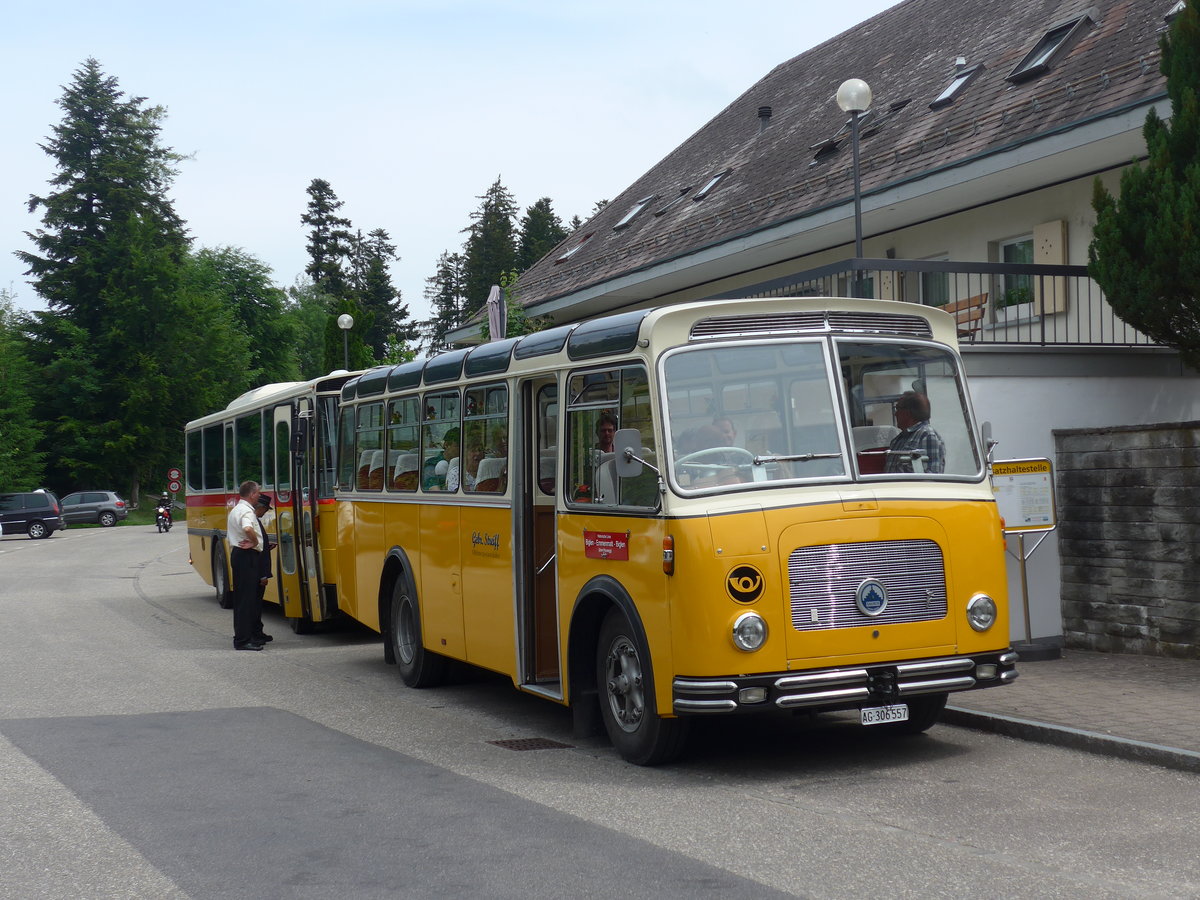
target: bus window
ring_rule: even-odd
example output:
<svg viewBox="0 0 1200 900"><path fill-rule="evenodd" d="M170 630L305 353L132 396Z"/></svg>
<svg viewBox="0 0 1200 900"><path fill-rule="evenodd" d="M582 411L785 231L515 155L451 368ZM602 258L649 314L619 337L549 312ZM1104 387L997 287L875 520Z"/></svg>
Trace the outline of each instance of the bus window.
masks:
<svg viewBox="0 0 1200 900"><path fill-rule="evenodd" d="M621 369L573 374L569 379L567 483L569 502L613 506L655 507L658 501L657 476L647 468L636 478L618 479L615 474L613 437L620 428L636 428L641 436L640 458L655 465L655 434L650 409L650 391L645 369L638 365Z"/></svg>
<svg viewBox="0 0 1200 900"><path fill-rule="evenodd" d="M422 461L422 489L426 491L457 491L460 473L461 441L459 415L459 395L457 391L424 395L425 419L423 423L421 453Z"/></svg>
<svg viewBox="0 0 1200 900"><path fill-rule="evenodd" d="M233 423L227 423L224 427L224 463L223 474L224 490L229 491L236 490L240 483L236 481L235 468L235 448L234 427Z"/></svg>
<svg viewBox="0 0 1200 900"><path fill-rule="evenodd" d="M722 346L682 351L669 356L664 363L673 481L684 492L728 489L732 486L797 479L847 477L840 421L828 372L824 341L811 341L753 347Z"/></svg>
<svg viewBox="0 0 1200 900"><path fill-rule="evenodd" d="M557 470L558 450L557 442L558 428L558 385L544 385L538 392L537 401L537 435L536 442L538 463L537 472L537 484L540 492L551 496L555 494Z"/></svg>
<svg viewBox="0 0 1200 900"><path fill-rule="evenodd" d="M256 412L238 417L235 424L237 463L235 478L238 484L250 480L262 485L263 479L262 457L263 453L262 424L261 412Z"/></svg>
<svg viewBox="0 0 1200 900"><path fill-rule="evenodd" d="M465 394L465 410L462 431L462 483L464 491L480 493L503 493L507 486L508 460L508 390L506 385L492 385L468 389Z"/></svg>
<svg viewBox="0 0 1200 900"><path fill-rule="evenodd" d="M203 443L204 463L203 488L207 490L221 490L225 488L224 477L223 425L217 424L203 428Z"/></svg>
<svg viewBox="0 0 1200 900"><path fill-rule="evenodd" d="M189 493L190 492L203 490L203 472L202 431L193 431L186 434L186 480Z"/></svg>
<svg viewBox="0 0 1200 900"><path fill-rule="evenodd" d="M384 475L384 461L383 402L377 402L362 405L358 409L356 436L356 485L359 490L379 491L383 489Z"/></svg>
<svg viewBox="0 0 1200 900"><path fill-rule="evenodd" d="M416 396L391 400L388 409L388 422L387 451L388 457L386 481L389 490L412 491L417 490L420 467L419 438L419 405Z"/></svg>
<svg viewBox="0 0 1200 900"><path fill-rule="evenodd" d="M280 420L275 426L276 438L274 446L275 450L274 466L278 477L276 486L279 491L287 491L291 489L291 474L289 436L289 424Z"/></svg>
<svg viewBox="0 0 1200 900"><path fill-rule="evenodd" d="M866 475L955 476L976 478L982 468L981 457L972 435L964 386L954 357L948 352L935 347L838 341L837 348L843 382L849 396L853 440L860 473ZM907 419L897 406L916 409L919 415Z"/></svg>
<svg viewBox="0 0 1200 900"><path fill-rule="evenodd" d="M338 473L337 486L339 490L350 491L354 489L355 479L355 459L354 452L356 407L348 406L342 409L339 421L338 452Z"/></svg>

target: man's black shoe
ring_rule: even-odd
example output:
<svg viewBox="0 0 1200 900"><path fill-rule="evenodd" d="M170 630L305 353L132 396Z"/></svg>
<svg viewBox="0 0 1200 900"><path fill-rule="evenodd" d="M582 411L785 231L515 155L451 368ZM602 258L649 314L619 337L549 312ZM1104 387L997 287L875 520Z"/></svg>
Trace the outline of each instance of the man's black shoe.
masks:
<svg viewBox="0 0 1200 900"><path fill-rule="evenodd" d="M263 633L256 636L253 640L258 643L263 644L273 641L273 636Z"/></svg>
<svg viewBox="0 0 1200 900"><path fill-rule="evenodd" d="M234 644L234 650L261 651L263 648L262 643L248 642L240 645Z"/></svg>

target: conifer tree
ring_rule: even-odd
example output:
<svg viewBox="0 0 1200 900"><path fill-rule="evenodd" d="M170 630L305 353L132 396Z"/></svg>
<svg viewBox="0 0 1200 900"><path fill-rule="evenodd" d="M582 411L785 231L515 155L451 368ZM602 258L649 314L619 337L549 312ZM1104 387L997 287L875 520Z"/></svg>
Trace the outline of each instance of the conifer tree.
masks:
<svg viewBox="0 0 1200 900"><path fill-rule="evenodd" d="M465 261L462 255L445 250L438 260L436 273L427 279L424 295L430 306L431 318L422 323L422 339L426 350L432 353L447 349L446 335L463 320L465 311L464 282Z"/></svg>
<svg viewBox="0 0 1200 900"><path fill-rule="evenodd" d="M472 223L464 230L468 235L465 246L463 286L467 314L472 314L480 309L486 301L491 286L498 283L500 276L516 267L517 257L515 226L518 208L512 195L501 183L499 177L480 198L480 207L471 215Z"/></svg>
<svg viewBox="0 0 1200 900"><path fill-rule="evenodd" d="M359 231L354 242L354 282L359 305L364 312L372 316L371 324L364 332L363 339L377 360L383 360L388 353L401 352L402 348L416 339L415 327L412 323L407 305L403 304L400 292L393 286L389 265L398 258L388 232L383 229L376 229L364 238Z"/></svg>
<svg viewBox="0 0 1200 900"><path fill-rule="evenodd" d="M14 310L10 292L0 288L0 483L6 490L31 491L41 485L45 454L36 449L43 430L34 417L32 391L34 372L25 352L21 331L22 319Z"/></svg>
<svg viewBox="0 0 1200 900"><path fill-rule="evenodd" d="M29 234L37 252L18 251L49 311L35 314L29 328L29 355L45 374L36 384L37 415L47 423L42 447L48 451L47 480L53 488L114 485L136 501L142 479L161 481L167 464L178 464L178 434L184 422L214 408L229 390L245 389L246 340L231 328L230 317L208 298L188 291L181 278L189 240L168 196L179 156L158 142L165 110L145 105L144 97L127 98L114 77L104 75L96 59L86 60L58 102L65 115L42 147L57 163L48 194L30 197L29 210L42 212L42 227Z"/></svg>
<svg viewBox="0 0 1200 900"><path fill-rule="evenodd" d="M1089 253L1089 270L1119 317L1156 341L1179 349L1190 366L1200 367L1200 193L1200 9L1190 0L1161 41L1162 55L1160 67L1165 76L1173 115L1166 123L1151 109L1143 129L1148 152L1146 163L1130 167L1121 176L1119 196L1114 198L1097 178L1092 202L1098 216Z"/></svg>
<svg viewBox="0 0 1200 900"><path fill-rule="evenodd" d="M551 199L544 196L527 209L521 220L517 264L518 271L525 271L549 252L568 236L568 232L558 215L554 212Z"/></svg>
<svg viewBox="0 0 1200 900"><path fill-rule="evenodd" d="M305 271L324 292L338 298L349 297L348 268L351 256L353 239L350 220L337 214L344 204L337 196L327 180L314 178L306 190L310 199L306 210L300 221L310 228L306 247L310 261Z"/></svg>

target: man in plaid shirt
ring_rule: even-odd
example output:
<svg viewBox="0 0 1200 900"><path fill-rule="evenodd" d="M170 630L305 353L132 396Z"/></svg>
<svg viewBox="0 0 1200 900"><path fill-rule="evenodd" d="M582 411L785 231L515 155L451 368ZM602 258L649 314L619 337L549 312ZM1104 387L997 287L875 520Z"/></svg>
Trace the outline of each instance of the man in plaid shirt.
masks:
<svg viewBox="0 0 1200 900"><path fill-rule="evenodd" d="M923 394L913 391L907 391L895 402L895 421L901 431L890 443L885 473L914 473L912 453L920 453L921 471L925 473L943 473L945 464L945 444L929 423L930 409L928 398Z"/></svg>

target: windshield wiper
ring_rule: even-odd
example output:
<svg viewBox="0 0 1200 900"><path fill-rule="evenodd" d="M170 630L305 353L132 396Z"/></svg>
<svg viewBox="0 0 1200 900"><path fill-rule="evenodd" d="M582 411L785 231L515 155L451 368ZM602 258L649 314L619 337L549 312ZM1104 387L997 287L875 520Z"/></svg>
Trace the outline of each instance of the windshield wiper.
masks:
<svg viewBox="0 0 1200 900"><path fill-rule="evenodd" d="M788 462L799 461L804 462L821 459L841 459L841 453L810 453L783 455L757 455L753 457L753 465L762 465L774 462Z"/></svg>

